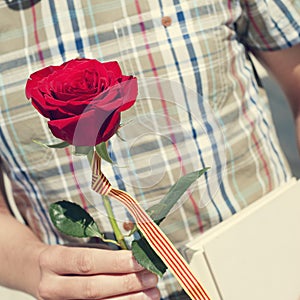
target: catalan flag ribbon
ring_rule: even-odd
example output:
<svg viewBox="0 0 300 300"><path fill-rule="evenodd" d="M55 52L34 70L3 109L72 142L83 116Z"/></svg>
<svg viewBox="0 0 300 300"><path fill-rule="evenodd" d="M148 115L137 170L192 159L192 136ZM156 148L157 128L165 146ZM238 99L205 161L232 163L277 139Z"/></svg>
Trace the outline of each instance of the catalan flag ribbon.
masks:
<svg viewBox="0 0 300 300"><path fill-rule="evenodd" d="M191 270L189 266L178 251L163 232L149 216L134 198L133 198L126 192L113 188L101 171L101 157L95 152L93 157L92 166L92 189L99 194L109 196L121 202L129 211L135 220L137 226L153 249L162 260L179 282L191 299L198 300L211 300L196 277Z"/></svg>

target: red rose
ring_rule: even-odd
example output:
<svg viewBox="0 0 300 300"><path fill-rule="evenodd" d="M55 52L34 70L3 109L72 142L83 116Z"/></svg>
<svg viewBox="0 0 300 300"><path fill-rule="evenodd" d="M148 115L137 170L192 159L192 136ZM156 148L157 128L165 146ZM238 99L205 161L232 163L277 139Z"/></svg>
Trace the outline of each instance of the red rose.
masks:
<svg viewBox="0 0 300 300"><path fill-rule="evenodd" d="M93 59L75 59L65 63L60 66L50 66L36 72L31 75L26 84L26 97L32 100L32 105L45 117L49 119L48 125L54 136L76 146L93 146L106 141L115 134L120 124L120 113L133 105L137 96L137 81L135 77L122 75L121 70L117 62L110 62L102 63Z"/></svg>

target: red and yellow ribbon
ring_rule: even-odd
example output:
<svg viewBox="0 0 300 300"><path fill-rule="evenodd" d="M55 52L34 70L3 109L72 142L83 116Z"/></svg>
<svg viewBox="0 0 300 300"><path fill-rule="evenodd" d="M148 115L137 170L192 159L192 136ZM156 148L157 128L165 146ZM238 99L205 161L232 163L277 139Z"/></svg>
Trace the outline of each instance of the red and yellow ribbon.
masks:
<svg viewBox="0 0 300 300"><path fill-rule="evenodd" d="M211 300L200 283L197 278L191 270L189 266L178 251L163 232L149 216L134 198L133 198L126 192L113 188L101 171L101 159L95 151L92 164L92 189L96 192L102 195L106 195L114 198L122 203L129 211L135 220L137 226L153 249L162 260L179 282L184 290L189 295L191 299L198 300Z"/></svg>

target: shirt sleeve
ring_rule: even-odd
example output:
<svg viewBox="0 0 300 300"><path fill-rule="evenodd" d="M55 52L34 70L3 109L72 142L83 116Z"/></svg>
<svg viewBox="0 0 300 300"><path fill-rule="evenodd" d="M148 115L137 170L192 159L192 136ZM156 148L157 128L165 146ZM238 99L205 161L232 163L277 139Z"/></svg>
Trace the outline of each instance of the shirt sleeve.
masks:
<svg viewBox="0 0 300 300"><path fill-rule="evenodd" d="M300 17L294 5L288 0L280 1L282 0L240 0L242 11L241 17L236 21L236 28L238 36L242 43L247 47L251 49L272 51L291 47L296 44L300 43Z"/></svg>

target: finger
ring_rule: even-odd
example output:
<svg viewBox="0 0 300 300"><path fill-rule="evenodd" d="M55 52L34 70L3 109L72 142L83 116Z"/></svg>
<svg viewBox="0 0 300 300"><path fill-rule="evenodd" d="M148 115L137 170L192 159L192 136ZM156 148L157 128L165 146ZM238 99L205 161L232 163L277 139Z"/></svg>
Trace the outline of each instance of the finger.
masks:
<svg viewBox="0 0 300 300"><path fill-rule="evenodd" d="M39 290L39 295L44 299L103 299L140 292L156 287L158 280L157 276L147 271L143 271L136 273L132 273L120 275L106 275L84 276L52 276L51 280L46 280L42 281Z"/></svg>
<svg viewBox="0 0 300 300"><path fill-rule="evenodd" d="M123 250L117 251L88 248L72 248L60 246L54 246L49 248L40 255L40 265L42 269L49 270L57 274L63 275L66 274L81 275L104 274L116 274L137 272L144 269L137 263L132 254L131 251Z"/></svg>
<svg viewBox="0 0 300 300"><path fill-rule="evenodd" d="M85 244L77 243L76 243L73 242L66 245L67 247L86 248L93 248L100 249L113 250L116 248L111 248L108 244L102 243L97 242L93 243L90 242Z"/></svg>
<svg viewBox="0 0 300 300"><path fill-rule="evenodd" d="M136 293L125 295L115 297L111 298L105 298L105 300L149 300L160 300L160 293L158 289L156 288L152 288L154 289L149 289L145 291L143 291Z"/></svg>

